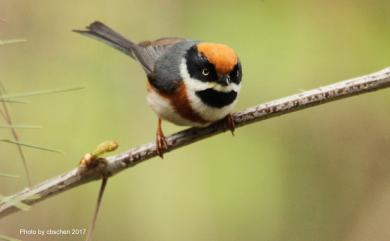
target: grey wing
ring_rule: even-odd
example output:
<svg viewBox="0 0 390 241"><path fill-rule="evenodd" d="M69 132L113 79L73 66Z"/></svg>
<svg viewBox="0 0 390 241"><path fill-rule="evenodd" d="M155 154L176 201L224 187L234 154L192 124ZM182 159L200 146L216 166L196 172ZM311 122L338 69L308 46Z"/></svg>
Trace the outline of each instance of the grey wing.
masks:
<svg viewBox="0 0 390 241"><path fill-rule="evenodd" d="M139 62L143 65L147 73L147 74L151 74L153 72L156 61L172 46L180 42L182 42L186 40L183 38L178 38L170 37L168 38L163 38L153 41L145 41L141 42L137 45L136 52L137 58Z"/></svg>
<svg viewBox="0 0 390 241"><path fill-rule="evenodd" d="M127 39L109 27L98 21L96 21L86 27L88 30L75 30L73 31L86 36L94 38L107 44L117 49L135 59L139 61L147 74L151 74L153 71L154 65L158 58L171 46L177 43L186 40L182 38L165 38L159 39L155 41L145 41L137 44Z"/></svg>

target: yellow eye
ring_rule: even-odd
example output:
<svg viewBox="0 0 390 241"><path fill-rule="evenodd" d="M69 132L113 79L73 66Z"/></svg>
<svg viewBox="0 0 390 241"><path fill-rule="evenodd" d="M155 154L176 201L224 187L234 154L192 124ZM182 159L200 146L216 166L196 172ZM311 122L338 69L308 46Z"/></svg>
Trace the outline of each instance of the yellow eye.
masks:
<svg viewBox="0 0 390 241"><path fill-rule="evenodd" d="M208 76L209 74L209 70L206 68L205 67L202 71L202 73L204 76Z"/></svg>

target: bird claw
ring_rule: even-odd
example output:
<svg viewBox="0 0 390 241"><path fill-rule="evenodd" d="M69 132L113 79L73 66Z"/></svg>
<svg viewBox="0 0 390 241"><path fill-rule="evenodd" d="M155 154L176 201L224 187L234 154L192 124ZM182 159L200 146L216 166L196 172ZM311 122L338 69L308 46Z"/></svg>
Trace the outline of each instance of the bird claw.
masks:
<svg viewBox="0 0 390 241"><path fill-rule="evenodd" d="M230 114L229 114L225 117L224 121L225 119L225 123L233 136L234 136L235 126L235 122L232 115Z"/></svg>
<svg viewBox="0 0 390 241"><path fill-rule="evenodd" d="M168 144L164 135L162 132L158 132L156 136L156 146L157 150L156 150L158 155L162 158L164 153L168 148Z"/></svg>
<svg viewBox="0 0 390 241"><path fill-rule="evenodd" d="M165 152L166 152L168 148L168 144L164 135L164 134L162 130L161 123L162 121L160 117L158 120L158 122L156 136L156 151L158 155L162 158L163 158L164 151Z"/></svg>

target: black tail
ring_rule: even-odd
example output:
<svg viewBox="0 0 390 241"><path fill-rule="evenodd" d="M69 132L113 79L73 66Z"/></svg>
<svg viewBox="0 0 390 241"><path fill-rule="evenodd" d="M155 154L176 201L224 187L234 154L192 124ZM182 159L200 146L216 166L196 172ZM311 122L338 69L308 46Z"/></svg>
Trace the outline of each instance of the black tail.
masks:
<svg viewBox="0 0 390 241"><path fill-rule="evenodd" d="M136 44L127 39L99 21L96 21L86 27L88 29L86 30L73 30L73 31L81 34L87 36L94 38L107 44L117 49L135 59L136 59L134 52L134 51Z"/></svg>

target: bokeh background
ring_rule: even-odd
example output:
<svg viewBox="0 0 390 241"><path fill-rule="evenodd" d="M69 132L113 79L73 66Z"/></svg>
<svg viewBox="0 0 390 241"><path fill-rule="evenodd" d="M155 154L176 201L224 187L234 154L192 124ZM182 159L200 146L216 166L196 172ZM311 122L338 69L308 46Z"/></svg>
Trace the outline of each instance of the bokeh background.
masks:
<svg viewBox="0 0 390 241"><path fill-rule="evenodd" d="M138 0L54 1L50 0L30 1L0 0L0 17L8 21L0 23L0 39L25 38L25 43L0 46L0 77L10 93L83 85L88 87L79 91L27 98L32 103L11 105L15 123L43 125L44 129L18 130L22 141L62 150L64 155L25 148L32 179L36 183L74 168L83 154L92 150L103 140L114 139L120 143L119 152L154 139L156 118L145 102L145 76L139 65L124 55L102 44L71 32L84 27L94 20L102 21L135 41L170 36L180 36L229 44L238 52L243 64L244 76L242 90L237 110L301 91L379 70L390 65L390 0L294 1L220 1ZM328 241L389 240L390 236L390 124L390 90L383 90L290 114L238 129L234 138L228 132L167 154L164 160L156 158L128 170L110 179L94 235L94 240L179 241L225 241L248 240ZM24 240L83 240L84 236L33 236L19 235L19 229L58 229L87 228L91 219L100 182L93 182L49 199L34 206L30 211L16 213L0 220L0 234ZM16 146L0 142L0 172L22 175L19 179L0 177L0 194L7 195L26 187L23 169ZM172 133L182 128L165 123L165 133ZM8 129L0 129L0 138L12 138Z"/></svg>

